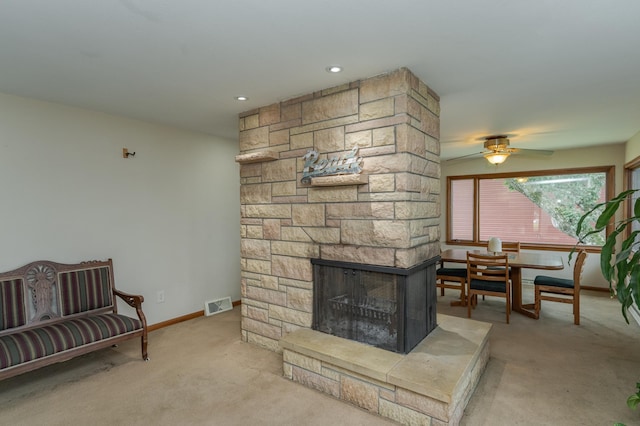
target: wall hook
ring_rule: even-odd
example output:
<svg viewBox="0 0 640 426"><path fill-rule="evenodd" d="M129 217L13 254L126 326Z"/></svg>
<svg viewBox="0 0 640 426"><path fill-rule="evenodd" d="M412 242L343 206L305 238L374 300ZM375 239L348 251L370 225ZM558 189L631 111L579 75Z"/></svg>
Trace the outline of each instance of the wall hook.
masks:
<svg viewBox="0 0 640 426"><path fill-rule="evenodd" d="M135 156L136 153L134 152L129 152L127 148L123 148L123 158L128 158L134 156Z"/></svg>

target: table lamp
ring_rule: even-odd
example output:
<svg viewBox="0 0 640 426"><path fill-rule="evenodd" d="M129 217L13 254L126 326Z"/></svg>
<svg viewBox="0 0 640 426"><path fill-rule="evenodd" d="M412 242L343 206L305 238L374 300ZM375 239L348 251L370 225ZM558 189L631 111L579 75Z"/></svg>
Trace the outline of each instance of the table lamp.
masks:
<svg viewBox="0 0 640 426"><path fill-rule="evenodd" d="M502 242L499 238L495 237L491 237L488 242L488 251L491 252L495 253L502 252Z"/></svg>

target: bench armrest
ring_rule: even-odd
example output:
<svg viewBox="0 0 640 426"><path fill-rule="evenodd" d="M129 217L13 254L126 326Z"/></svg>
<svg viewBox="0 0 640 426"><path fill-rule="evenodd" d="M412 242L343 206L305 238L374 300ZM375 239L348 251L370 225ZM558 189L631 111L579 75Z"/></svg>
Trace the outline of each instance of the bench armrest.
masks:
<svg viewBox="0 0 640 426"><path fill-rule="evenodd" d="M114 289L113 290L113 294L118 297L125 301L131 307L135 308L137 314L142 324L143 332L141 341L142 349L142 357L145 361L149 360L147 349L148 340L147 333L147 327L146 318L142 310L142 304L145 298L141 295L134 295L130 294ZM114 313L117 313L117 305L114 301L113 307L114 309Z"/></svg>
<svg viewBox="0 0 640 426"><path fill-rule="evenodd" d="M144 314L142 310L142 304L144 301L144 297L141 295L136 295L130 294L114 289L113 291L114 295L118 296L127 303L127 304L135 309L140 320L143 324L143 326L146 330L146 319ZM114 308L116 306L114 303Z"/></svg>
<svg viewBox="0 0 640 426"><path fill-rule="evenodd" d="M113 291L115 295L119 297L125 301L129 306L136 308L141 308L141 306L144 301L144 297L141 295L134 295L130 294L114 289Z"/></svg>

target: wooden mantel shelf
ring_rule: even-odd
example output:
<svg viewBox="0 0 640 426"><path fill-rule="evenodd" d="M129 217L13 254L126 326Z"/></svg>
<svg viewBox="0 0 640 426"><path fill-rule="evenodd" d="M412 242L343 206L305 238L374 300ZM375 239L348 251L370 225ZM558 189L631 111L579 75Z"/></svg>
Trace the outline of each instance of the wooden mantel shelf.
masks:
<svg viewBox="0 0 640 426"><path fill-rule="evenodd" d="M237 155L235 158L235 161L241 164L255 163L260 162L273 161L279 159L279 154L274 151L262 151L260 152L255 152L244 154Z"/></svg>
<svg viewBox="0 0 640 426"><path fill-rule="evenodd" d="M311 186L331 186L354 185L360 185L368 183L368 175L364 174L347 174L343 175L336 175L330 176L316 177L311 179Z"/></svg>

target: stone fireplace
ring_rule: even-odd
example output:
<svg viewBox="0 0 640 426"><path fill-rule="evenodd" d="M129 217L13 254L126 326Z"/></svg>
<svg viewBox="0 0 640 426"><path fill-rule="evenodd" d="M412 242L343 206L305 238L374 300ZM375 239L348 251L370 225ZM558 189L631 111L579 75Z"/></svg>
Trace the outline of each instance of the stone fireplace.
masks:
<svg viewBox="0 0 640 426"><path fill-rule="evenodd" d="M327 89L243 113L240 117L240 139L241 223L242 339L278 351L280 337L300 328L311 328L313 307L313 273L310 259L314 258L400 268L410 268L439 255L440 175L439 150L439 97L407 69L403 68L393 72ZM301 182L305 153L315 149L324 158L342 155L357 146L363 161L362 174L323 177L319 184Z"/></svg>
<svg viewBox="0 0 640 426"><path fill-rule="evenodd" d="M486 326L468 332L458 319L437 317L426 302L420 306L426 323L415 328L430 334L425 338L412 336L409 343L386 343L401 349L390 351L314 330L314 303L314 263L338 262L388 270L411 271L426 266L420 292L430 293L427 274L435 278L435 263L439 257L440 175L439 144L439 97L405 67L392 72L319 91L242 113L239 122L241 200L241 340L283 353L284 376L368 410L404 423L427 424L456 424L487 360ZM399 325L387 314L394 308L372 292L365 301L375 308L366 312L373 321L366 326L377 332L385 328L391 334L404 333L406 323ZM326 166L342 158L350 171L355 153L361 157L361 173L307 177L305 170L306 159L313 157ZM354 314L361 292L333 294L329 302ZM440 356L450 349L464 348L464 354ZM395 286L394 303L407 301ZM346 334L359 335L362 322ZM375 278L366 277L370 287ZM315 311L317 322L322 313Z"/></svg>

